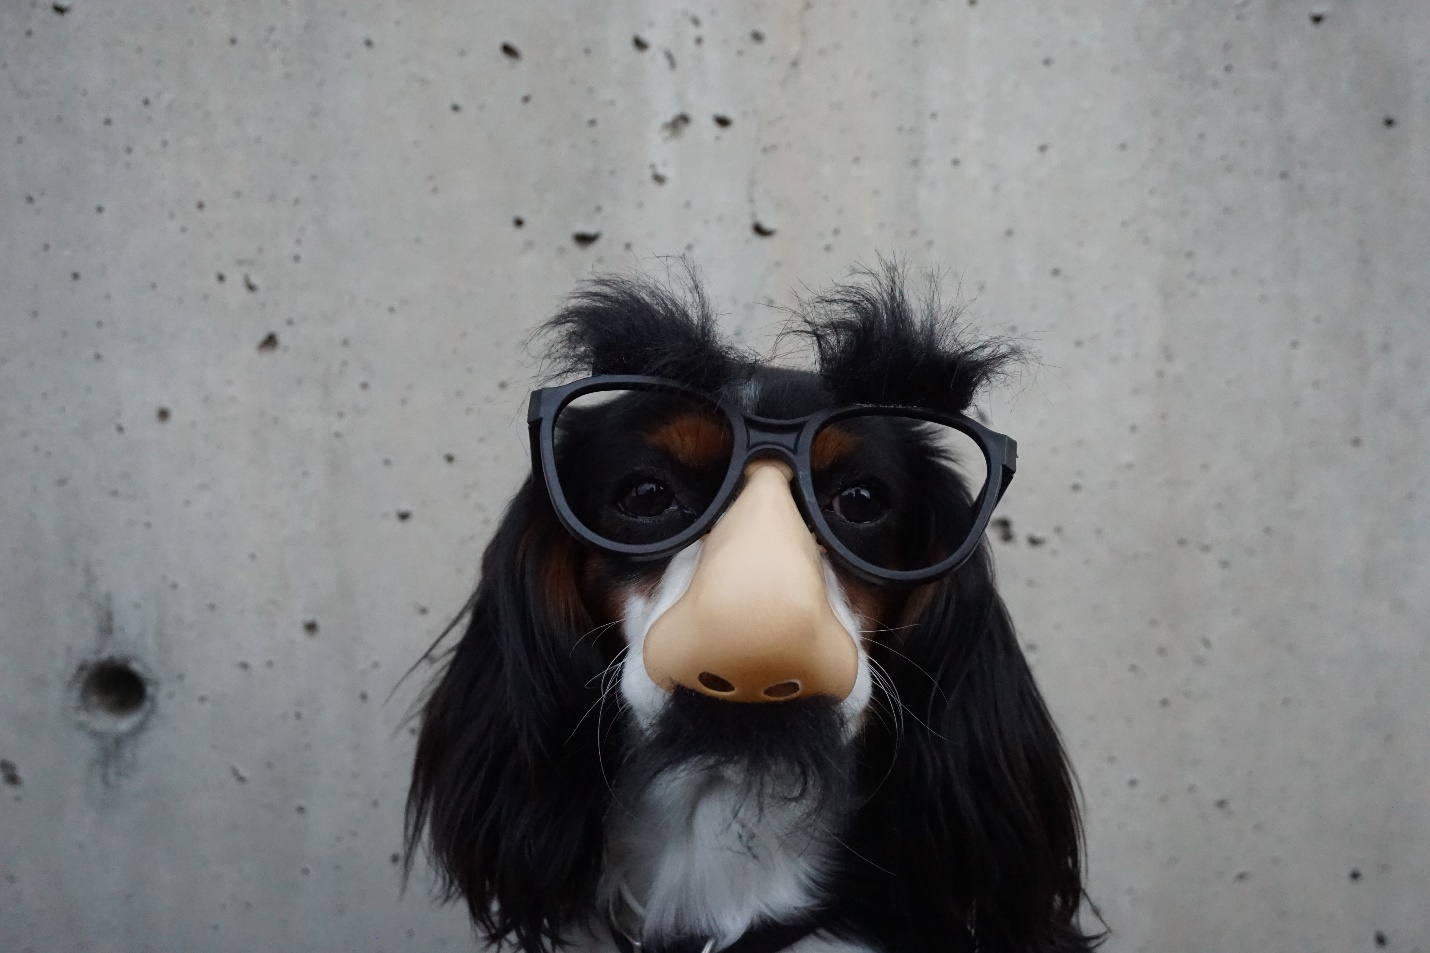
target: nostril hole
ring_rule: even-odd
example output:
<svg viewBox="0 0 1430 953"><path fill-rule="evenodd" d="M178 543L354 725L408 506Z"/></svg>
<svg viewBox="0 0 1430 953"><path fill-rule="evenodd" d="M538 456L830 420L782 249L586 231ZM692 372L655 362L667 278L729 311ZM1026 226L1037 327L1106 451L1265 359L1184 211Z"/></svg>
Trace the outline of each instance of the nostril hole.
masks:
<svg viewBox="0 0 1430 953"><path fill-rule="evenodd" d="M801 686L800 682L796 680L789 680L783 682L777 683L766 688L763 693L767 697L778 699L791 697L799 693Z"/></svg>
<svg viewBox="0 0 1430 953"><path fill-rule="evenodd" d="M709 672L701 672L697 677L701 685L710 690L722 694L727 694L735 691L735 686L727 680Z"/></svg>

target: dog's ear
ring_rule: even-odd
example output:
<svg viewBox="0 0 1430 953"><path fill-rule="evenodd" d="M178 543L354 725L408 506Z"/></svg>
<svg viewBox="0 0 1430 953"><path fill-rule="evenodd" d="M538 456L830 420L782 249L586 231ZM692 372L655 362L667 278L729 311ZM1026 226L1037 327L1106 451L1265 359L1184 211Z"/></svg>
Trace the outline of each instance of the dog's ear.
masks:
<svg viewBox="0 0 1430 953"><path fill-rule="evenodd" d="M982 948L1015 951L1068 951L1089 949L1092 940L1081 933L1074 919L1082 897L1080 824L1073 780L1057 733L1020 650L1006 608L995 591L987 549L983 549L948 579L910 594L904 627L886 633L871 654L889 675L902 710L871 720L864 759L872 796L855 820L858 853L894 876L881 878L889 892L880 905L897 913L886 928L912 951L923 951L929 937L947 938L941 949L958 949L973 926Z"/></svg>
<svg viewBox="0 0 1430 953"><path fill-rule="evenodd" d="M604 660L578 587L580 551L558 524L547 500L528 482L514 499L483 557L481 581L473 600L468 628L424 706L407 809L407 862L425 842L445 899L465 898L474 922L492 945L506 939L527 953L550 949L559 938L556 925L588 912L594 905L602 846L601 821L607 805L599 758L620 735L598 711Z"/></svg>

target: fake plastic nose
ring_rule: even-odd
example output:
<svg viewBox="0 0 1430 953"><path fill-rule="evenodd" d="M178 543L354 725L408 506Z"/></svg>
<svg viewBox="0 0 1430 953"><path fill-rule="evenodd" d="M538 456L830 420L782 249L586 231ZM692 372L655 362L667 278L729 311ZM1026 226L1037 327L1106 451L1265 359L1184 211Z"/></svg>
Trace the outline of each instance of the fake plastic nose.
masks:
<svg viewBox="0 0 1430 953"><path fill-rule="evenodd" d="M789 485L793 472L782 462L764 460L751 463L745 470L745 485L737 498L704 539L698 563L686 593L653 623L644 641L643 662L652 680L668 693L679 685L719 699L742 702L778 702L822 694L843 700L854 688L859 659L853 636L834 614L829 601L820 550L797 509Z"/></svg>

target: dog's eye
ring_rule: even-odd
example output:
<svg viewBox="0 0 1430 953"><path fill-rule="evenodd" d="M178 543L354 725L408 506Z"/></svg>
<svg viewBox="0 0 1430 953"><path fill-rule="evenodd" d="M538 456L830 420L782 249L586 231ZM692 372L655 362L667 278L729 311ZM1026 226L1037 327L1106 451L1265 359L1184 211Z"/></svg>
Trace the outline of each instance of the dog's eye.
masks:
<svg viewBox="0 0 1430 953"><path fill-rule="evenodd" d="M860 524L874 522L884 515L888 508L882 496L875 489L865 485L857 485L844 488L832 499L829 508L834 514L849 523Z"/></svg>
<svg viewBox="0 0 1430 953"><path fill-rule="evenodd" d="M648 478L636 480L617 502L617 506L625 515L636 518L653 518L663 515L675 505L674 493L663 483Z"/></svg>

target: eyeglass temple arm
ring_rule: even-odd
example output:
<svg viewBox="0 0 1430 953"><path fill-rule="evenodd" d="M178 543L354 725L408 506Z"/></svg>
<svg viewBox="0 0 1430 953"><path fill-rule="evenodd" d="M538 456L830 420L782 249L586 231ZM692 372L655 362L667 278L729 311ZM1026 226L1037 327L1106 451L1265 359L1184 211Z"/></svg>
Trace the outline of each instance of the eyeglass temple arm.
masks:
<svg viewBox="0 0 1430 953"><path fill-rule="evenodd" d="M995 506L1000 503L1015 475L1017 462L1017 441L1005 435L1001 465L1001 478L997 497L995 501Z"/></svg>
<svg viewBox="0 0 1430 953"><path fill-rule="evenodd" d="M540 436L543 417L544 389L539 389L532 392L529 399L527 419L529 445L532 475L535 485L543 491L547 489L540 448Z"/></svg>

